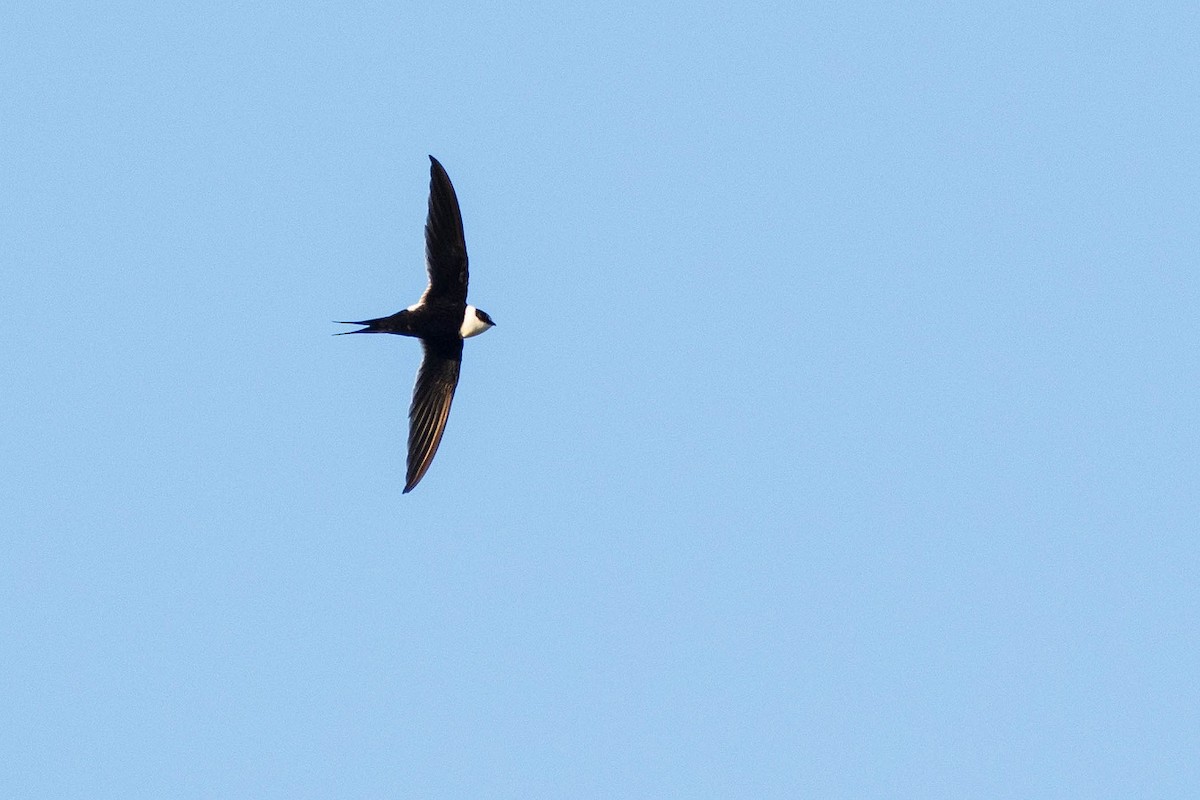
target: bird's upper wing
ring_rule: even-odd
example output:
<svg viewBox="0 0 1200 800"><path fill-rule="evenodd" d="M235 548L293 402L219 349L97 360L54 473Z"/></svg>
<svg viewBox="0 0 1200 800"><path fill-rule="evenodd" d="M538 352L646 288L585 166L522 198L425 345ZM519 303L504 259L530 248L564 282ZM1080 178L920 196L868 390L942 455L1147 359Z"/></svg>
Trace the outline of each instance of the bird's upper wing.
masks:
<svg viewBox="0 0 1200 800"><path fill-rule="evenodd" d="M425 227L427 268L429 276L429 285L422 299L434 299L458 304L466 302L468 283L468 261L461 214L455 191L445 170L434 157L430 156L431 174L427 221Z"/></svg>
<svg viewBox="0 0 1200 800"><path fill-rule="evenodd" d="M426 473L440 444L459 377L463 345L461 339L422 339L424 358L418 371L409 416L409 429L406 485L403 493L411 491Z"/></svg>

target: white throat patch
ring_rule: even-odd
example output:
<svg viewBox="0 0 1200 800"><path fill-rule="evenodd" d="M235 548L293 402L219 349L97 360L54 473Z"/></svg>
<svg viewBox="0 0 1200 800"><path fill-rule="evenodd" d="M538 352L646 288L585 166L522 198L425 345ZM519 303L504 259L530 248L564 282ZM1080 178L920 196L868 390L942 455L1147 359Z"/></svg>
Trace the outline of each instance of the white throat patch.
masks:
<svg viewBox="0 0 1200 800"><path fill-rule="evenodd" d="M488 329L492 326L480 319L476 314L476 308L471 305L467 305L463 321L460 327L460 336L465 339L480 334Z"/></svg>

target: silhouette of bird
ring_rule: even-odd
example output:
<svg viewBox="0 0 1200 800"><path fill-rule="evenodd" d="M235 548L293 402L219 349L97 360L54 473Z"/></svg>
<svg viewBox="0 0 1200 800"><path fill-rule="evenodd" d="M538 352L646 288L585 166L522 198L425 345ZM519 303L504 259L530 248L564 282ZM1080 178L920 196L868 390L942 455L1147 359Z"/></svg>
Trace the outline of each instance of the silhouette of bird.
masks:
<svg viewBox="0 0 1200 800"><path fill-rule="evenodd" d="M496 324L488 314L466 302L468 287L468 260L460 209L454 188L443 166L431 155L430 190L425 231L428 286L416 304L389 316L361 321L337 323L366 326L360 329L341 333L387 333L420 338L423 350L423 360L418 370L410 408L406 484L402 493L408 493L418 484L428 470L441 441L459 378L464 339L480 334Z"/></svg>

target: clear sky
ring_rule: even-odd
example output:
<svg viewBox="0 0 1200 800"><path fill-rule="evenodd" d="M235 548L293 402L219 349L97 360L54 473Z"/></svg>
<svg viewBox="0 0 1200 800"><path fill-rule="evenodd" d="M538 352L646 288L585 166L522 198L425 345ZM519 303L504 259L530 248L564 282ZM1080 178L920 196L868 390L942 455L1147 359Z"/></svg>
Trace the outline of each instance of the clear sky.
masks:
<svg viewBox="0 0 1200 800"><path fill-rule="evenodd" d="M644 5L457 3L16 3L0 8L0 528L0 796L7 798L1192 798L1200 796L1200 473L1197 393L1200 286L1200 19L1194 3L717 3ZM387 315L415 301L425 286L422 236L431 152L445 164L461 199L472 269L471 297L499 326L469 343L445 441L424 482L403 496L406 411L421 348L403 337L335 337L331 320Z"/></svg>

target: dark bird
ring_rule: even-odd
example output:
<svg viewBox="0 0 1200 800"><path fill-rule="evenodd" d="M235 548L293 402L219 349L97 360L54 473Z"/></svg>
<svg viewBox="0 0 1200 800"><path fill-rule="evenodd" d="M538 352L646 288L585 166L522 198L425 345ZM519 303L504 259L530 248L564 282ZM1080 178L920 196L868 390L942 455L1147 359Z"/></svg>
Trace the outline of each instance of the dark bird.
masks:
<svg viewBox="0 0 1200 800"><path fill-rule="evenodd" d="M406 483L403 493L411 491L427 472L441 441L459 377L464 339L480 334L495 325L489 314L466 303L468 287L468 260L460 210L455 191L445 170L434 157L430 155L431 173L428 212L425 228L428 286L417 303L390 316L356 322L337 323L366 326L361 329L342 333L387 333L415 337L421 339L424 355L417 374L410 408Z"/></svg>

